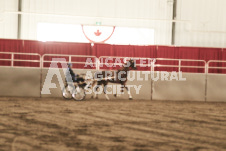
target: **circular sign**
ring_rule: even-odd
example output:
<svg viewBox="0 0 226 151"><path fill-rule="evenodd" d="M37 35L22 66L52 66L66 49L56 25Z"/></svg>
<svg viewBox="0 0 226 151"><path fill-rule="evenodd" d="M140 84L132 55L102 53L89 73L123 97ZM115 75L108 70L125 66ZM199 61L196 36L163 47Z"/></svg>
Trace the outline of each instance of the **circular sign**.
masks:
<svg viewBox="0 0 226 151"><path fill-rule="evenodd" d="M113 34L115 29L115 26L94 26L86 25L82 25L82 30L85 36L89 41L93 43L96 42L104 42L108 40Z"/></svg>

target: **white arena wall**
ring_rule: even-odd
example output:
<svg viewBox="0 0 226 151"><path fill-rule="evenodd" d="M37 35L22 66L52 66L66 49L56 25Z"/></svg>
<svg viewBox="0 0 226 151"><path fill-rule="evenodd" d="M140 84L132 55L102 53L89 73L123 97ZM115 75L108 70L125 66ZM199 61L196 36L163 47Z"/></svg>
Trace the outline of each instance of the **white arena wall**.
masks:
<svg viewBox="0 0 226 151"><path fill-rule="evenodd" d="M150 73L145 80L145 74L142 74L138 71L131 71L129 75L131 78L135 74L136 79L127 82L128 85L135 85L137 86L142 85L138 95L133 87L131 88L131 92L133 99L140 100L164 100L175 101L173 100L182 101L193 101L224 102L226 101L225 84L226 79L226 75L213 74L191 73L183 73L181 77L186 78L186 81L178 81L174 80L170 81L164 81L160 80L156 81L152 80ZM62 97L61 92L59 81L56 75L54 75L51 82L56 84L56 88L51 88L50 90L51 94L41 94L42 89L45 81L48 70L48 68L44 69L37 68L7 67L0 67L0 96L28 97ZM86 73L86 71L91 71L93 74L96 70L75 69L74 72L79 74L82 73ZM120 99L128 99L128 95L125 89L125 93L120 96ZM60 69L61 77L64 82L64 74L62 69ZM99 99L106 99L103 93L99 95ZM109 94L109 99L116 99L113 94ZM137 80L137 73L139 73L139 78L144 80ZM88 100L92 95L87 95ZM108 90L109 91L113 90L110 87ZM156 72L155 75L156 78Z"/></svg>
<svg viewBox="0 0 226 151"><path fill-rule="evenodd" d="M165 81L167 80L161 81L163 80L153 81L153 100L174 100L181 101L179 100L186 101L205 101L206 78L205 74L201 73L182 73L182 78L186 78L186 81L174 80ZM177 72L177 74L179 78L179 74ZM171 75L173 73L170 73L170 77ZM155 76L156 78L156 74L155 72Z"/></svg>
<svg viewBox="0 0 226 151"><path fill-rule="evenodd" d="M212 102L217 101L226 102L226 75L216 74L208 74L207 77L207 101L211 101Z"/></svg>
<svg viewBox="0 0 226 151"><path fill-rule="evenodd" d="M19 67L21 68L9 67L0 67L0 96L6 96L25 97L40 97L40 88L41 82L40 84L41 78L41 69L37 68L25 68Z"/></svg>

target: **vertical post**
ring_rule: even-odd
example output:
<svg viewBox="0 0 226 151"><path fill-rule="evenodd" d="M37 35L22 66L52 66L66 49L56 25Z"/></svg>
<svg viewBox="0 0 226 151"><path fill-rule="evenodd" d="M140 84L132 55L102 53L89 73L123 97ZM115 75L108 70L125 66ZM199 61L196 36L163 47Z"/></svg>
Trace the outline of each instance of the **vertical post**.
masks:
<svg viewBox="0 0 226 151"><path fill-rule="evenodd" d="M173 21L172 24L172 34L171 41L171 45L175 45L175 37L176 23ZM172 20L174 20L176 19L177 3L177 0L173 0L173 9L172 14L173 12L172 16Z"/></svg>
<svg viewBox="0 0 226 151"><path fill-rule="evenodd" d="M151 82L151 100L153 100L153 82L155 67L156 59L152 59L151 62L151 80L150 78Z"/></svg>
<svg viewBox="0 0 226 151"><path fill-rule="evenodd" d="M208 60L207 64L205 61L205 103L207 100L207 88L208 76L209 62Z"/></svg>
<svg viewBox="0 0 226 151"><path fill-rule="evenodd" d="M42 74L43 70L42 72L44 65L44 61L43 63L44 58L44 54L43 56L39 55L40 57L40 99L42 96L41 92L42 90L42 78L43 72Z"/></svg>
<svg viewBox="0 0 226 151"><path fill-rule="evenodd" d="M11 53L11 67L15 66L14 65L14 55L15 54Z"/></svg>
<svg viewBox="0 0 226 151"><path fill-rule="evenodd" d="M178 72L182 71L181 70L181 59L179 59Z"/></svg>
<svg viewBox="0 0 226 151"><path fill-rule="evenodd" d="M45 62L44 57L45 59L45 53L42 57L42 68L44 68L44 64Z"/></svg>
<svg viewBox="0 0 226 151"><path fill-rule="evenodd" d="M100 67L100 63L99 58L95 58L96 66L96 70L99 71Z"/></svg>
<svg viewBox="0 0 226 151"><path fill-rule="evenodd" d="M42 57L43 56L39 55L40 59L39 58L40 64L40 68L42 68Z"/></svg>
<svg viewBox="0 0 226 151"><path fill-rule="evenodd" d="M71 55L69 55L69 61L71 64Z"/></svg>
<svg viewBox="0 0 226 151"><path fill-rule="evenodd" d="M154 59L155 60L151 60L151 72L154 72L154 68L155 64L154 66L156 60Z"/></svg>
<svg viewBox="0 0 226 151"><path fill-rule="evenodd" d="M208 72L208 66L209 62L206 63L206 60L205 62L205 74L209 73Z"/></svg>
<svg viewBox="0 0 226 151"><path fill-rule="evenodd" d="M18 0L18 13L19 11L18 17L18 21L17 34L17 39L21 39L21 17L22 13L21 15L22 7L22 0Z"/></svg>

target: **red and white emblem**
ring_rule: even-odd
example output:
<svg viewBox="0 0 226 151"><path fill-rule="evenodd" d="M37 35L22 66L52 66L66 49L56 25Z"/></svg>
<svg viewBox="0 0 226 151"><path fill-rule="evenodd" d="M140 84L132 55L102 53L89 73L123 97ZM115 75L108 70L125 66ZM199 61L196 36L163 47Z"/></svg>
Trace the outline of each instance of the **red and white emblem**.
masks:
<svg viewBox="0 0 226 151"><path fill-rule="evenodd" d="M104 42L108 40L112 35L114 33L115 27L113 26L114 27L108 26L94 26L86 25L82 25L82 30L86 38L91 42Z"/></svg>

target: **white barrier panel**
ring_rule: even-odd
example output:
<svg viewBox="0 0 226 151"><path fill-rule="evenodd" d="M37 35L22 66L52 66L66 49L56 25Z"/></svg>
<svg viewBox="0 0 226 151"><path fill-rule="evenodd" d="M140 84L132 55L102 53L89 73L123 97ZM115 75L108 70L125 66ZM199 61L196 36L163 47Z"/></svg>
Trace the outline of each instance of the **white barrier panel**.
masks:
<svg viewBox="0 0 226 151"><path fill-rule="evenodd" d="M226 102L226 75L216 74L208 74L207 79L207 101L214 102L214 101L221 102Z"/></svg>
<svg viewBox="0 0 226 151"><path fill-rule="evenodd" d="M40 75L41 69L35 68L18 68L4 67L0 67L0 96L10 96L29 97L40 97Z"/></svg>
<svg viewBox="0 0 226 151"><path fill-rule="evenodd" d="M186 78L186 81L180 81L175 80L169 81L162 81L160 77L160 79L156 81L153 81L153 100L169 100L188 101L205 101L205 74L193 73L182 73L182 78ZM157 75L155 72L155 77L157 77ZM179 75L177 72L177 76L179 77ZM171 72L169 76L170 77L171 76ZM160 76L161 77L161 73Z"/></svg>

